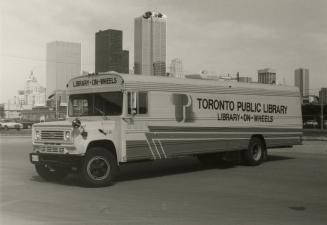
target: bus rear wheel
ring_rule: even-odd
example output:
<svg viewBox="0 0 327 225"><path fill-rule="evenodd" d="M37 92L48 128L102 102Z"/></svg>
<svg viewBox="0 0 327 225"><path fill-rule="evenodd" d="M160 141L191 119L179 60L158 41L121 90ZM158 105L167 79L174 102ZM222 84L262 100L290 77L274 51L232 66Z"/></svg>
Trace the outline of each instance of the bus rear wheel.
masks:
<svg viewBox="0 0 327 225"><path fill-rule="evenodd" d="M104 148L100 147L91 147L88 151L83 161L82 166L80 172L80 177L84 185L92 187L98 187L107 186L112 185L118 171L118 166L116 156L110 151Z"/></svg>
<svg viewBox="0 0 327 225"><path fill-rule="evenodd" d="M253 137L250 141L247 150L242 151L242 158L245 163L246 164L252 166L260 165L264 160L266 157L266 149L263 140L257 137Z"/></svg>

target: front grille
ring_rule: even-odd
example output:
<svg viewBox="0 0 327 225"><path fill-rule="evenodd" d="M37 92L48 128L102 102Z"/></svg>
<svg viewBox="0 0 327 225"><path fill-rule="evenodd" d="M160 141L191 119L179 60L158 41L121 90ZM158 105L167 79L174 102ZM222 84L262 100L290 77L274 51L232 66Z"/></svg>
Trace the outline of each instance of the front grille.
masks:
<svg viewBox="0 0 327 225"><path fill-rule="evenodd" d="M64 140L64 131L54 131L46 130L42 130L41 133L41 140L57 140L61 141Z"/></svg>
<svg viewBox="0 0 327 225"><path fill-rule="evenodd" d="M63 153L65 149L64 147L56 146L49 146L43 145L45 146L39 146L38 148L41 152L45 153L43 152L50 153Z"/></svg>

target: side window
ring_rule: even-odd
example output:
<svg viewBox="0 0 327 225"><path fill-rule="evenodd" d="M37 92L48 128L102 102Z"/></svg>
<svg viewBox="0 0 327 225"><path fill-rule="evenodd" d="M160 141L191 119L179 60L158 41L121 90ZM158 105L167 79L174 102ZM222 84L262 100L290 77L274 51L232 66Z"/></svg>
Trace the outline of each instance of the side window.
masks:
<svg viewBox="0 0 327 225"><path fill-rule="evenodd" d="M136 109L135 107L136 114L147 114L148 112L148 96L147 92L139 92L135 94L136 98ZM128 92L128 102L127 100L128 108L128 114L132 114L133 99L132 97L133 93L132 92Z"/></svg>
<svg viewBox="0 0 327 225"><path fill-rule="evenodd" d="M148 101L147 96L148 96L146 92L139 92L138 95L138 113L141 114L147 114L148 110Z"/></svg>
<svg viewBox="0 0 327 225"><path fill-rule="evenodd" d="M132 109L131 105L132 107L132 93L130 92L128 92L128 98L127 102L128 110L128 114L131 114Z"/></svg>

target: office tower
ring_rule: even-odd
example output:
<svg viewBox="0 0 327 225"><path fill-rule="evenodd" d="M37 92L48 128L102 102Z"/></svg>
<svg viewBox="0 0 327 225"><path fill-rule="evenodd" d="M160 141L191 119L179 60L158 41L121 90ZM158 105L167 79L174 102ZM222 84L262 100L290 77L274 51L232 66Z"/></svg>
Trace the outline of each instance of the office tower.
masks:
<svg viewBox="0 0 327 225"><path fill-rule="evenodd" d="M183 71L183 67L182 60L178 58L176 58L171 61L170 70L171 77L172 76L176 78L184 78Z"/></svg>
<svg viewBox="0 0 327 225"><path fill-rule="evenodd" d="M308 69L298 68L300 69L296 69L294 73L294 82L295 86L299 88L300 89L300 93L302 98L309 95L309 71Z"/></svg>
<svg viewBox="0 0 327 225"><path fill-rule="evenodd" d="M120 72L122 73L129 74L129 52L128 50L124 50L122 51L121 64L121 70Z"/></svg>
<svg viewBox="0 0 327 225"><path fill-rule="evenodd" d="M142 17L135 18L134 29L134 68L135 74L151 75L158 76L166 76L166 24L167 20L166 16L160 13L156 12L146 12Z"/></svg>
<svg viewBox="0 0 327 225"><path fill-rule="evenodd" d="M81 69L81 44L77 43L58 41L47 43L46 50L46 98L53 94L55 90L66 90L66 85L72 78L80 75Z"/></svg>
<svg viewBox="0 0 327 225"><path fill-rule="evenodd" d="M122 43L123 35L122 31L118 30L109 29L102 31L96 32L95 43L95 73L102 72L115 71L121 73L128 73L129 69L129 52L126 50L122 50Z"/></svg>
<svg viewBox="0 0 327 225"><path fill-rule="evenodd" d="M320 105L322 103L323 105L327 105L327 88L321 88L321 90L319 92L319 101Z"/></svg>
<svg viewBox="0 0 327 225"><path fill-rule="evenodd" d="M258 71L258 83L269 84L276 84L276 71L272 69L268 68L263 69L259 70Z"/></svg>

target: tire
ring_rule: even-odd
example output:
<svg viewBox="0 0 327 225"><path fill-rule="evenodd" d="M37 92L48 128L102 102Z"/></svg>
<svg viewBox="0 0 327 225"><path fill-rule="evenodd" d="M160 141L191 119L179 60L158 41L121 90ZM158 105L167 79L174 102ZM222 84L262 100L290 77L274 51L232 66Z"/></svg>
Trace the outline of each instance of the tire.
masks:
<svg viewBox="0 0 327 225"><path fill-rule="evenodd" d="M8 126L4 126L4 128L7 132L9 130Z"/></svg>
<svg viewBox="0 0 327 225"><path fill-rule="evenodd" d="M197 155L198 160L204 165L208 166L212 166L216 165L221 162L223 162L224 153L211 153L209 154L201 154Z"/></svg>
<svg viewBox="0 0 327 225"><path fill-rule="evenodd" d="M80 178L84 185L92 187L100 187L112 185L115 178L118 172L118 166L116 156L110 151L104 148L100 147L91 147L88 151L82 163L80 171Z"/></svg>
<svg viewBox="0 0 327 225"><path fill-rule="evenodd" d="M62 168L58 168L52 169L48 168L46 165L40 164L36 164L35 167L36 170L39 175L44 179L48 181L59 181L64 179L68 174L68 170L66 170Z"/></svg>
<svg viewBox="0 0 327 225"><path fill-rule="evenodd" d="M257 137L253 137L250 141L247 150L242 151L242 158L246 165L252 166L256 166L259 165L265 160L266 156L266 149L264 143L261 139Z"/></svg>

